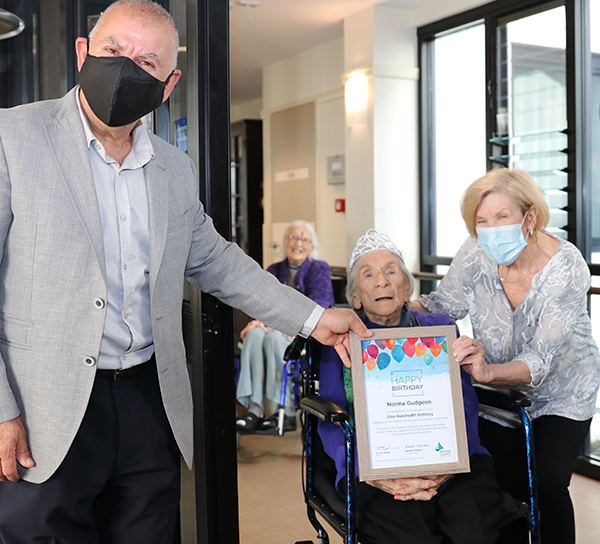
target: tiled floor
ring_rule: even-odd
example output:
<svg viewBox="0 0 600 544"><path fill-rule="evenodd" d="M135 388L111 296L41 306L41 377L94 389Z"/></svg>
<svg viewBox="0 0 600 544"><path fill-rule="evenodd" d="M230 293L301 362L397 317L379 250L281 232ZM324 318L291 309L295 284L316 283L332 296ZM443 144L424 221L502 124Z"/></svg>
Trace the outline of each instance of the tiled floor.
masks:
<svg viewBox="0 0 600 544"><path fill-rule="evenodd" d="M575 510L577 538L577 544L594 544L600 541L600 482L586 477L575 474L571 483L570 490Z"/></svg>
<svg viewBox="0 0 600 544"><path fill-rule="evenodd" d="M303 498L301 474L301 453L300 430L292 433L286 433L282 437L276 436L242 435L238 452L239 505L240 513L240 544L293 544L298 541L307 540L317 542L315 533L306 516L306 509ZM343 540L334 532L330 537L330 544L340 544Z"/></svg>
<svg viewBox="0 0 600 544"><path fill-rule="evenodd" d="M301 454L300 431L279 436L242 435L238 452L239 497L240 509L240 544L293 544L298 541L311 540L316 543L316 534L306 517L301 481ZM574 474L571 489L576 515L578 544L597 544L600 540L600 482ZM342 539L334 532L330 534L330 544L342 544Z"/></svg>

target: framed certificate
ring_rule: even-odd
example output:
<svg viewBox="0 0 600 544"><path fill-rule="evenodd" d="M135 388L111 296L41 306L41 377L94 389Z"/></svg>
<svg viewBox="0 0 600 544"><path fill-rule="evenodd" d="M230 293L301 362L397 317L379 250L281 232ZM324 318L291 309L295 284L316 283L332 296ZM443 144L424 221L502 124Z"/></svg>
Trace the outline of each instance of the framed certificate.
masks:
<svg viewBox="0 0 600 544"><path fill-rule="evenodd" d="M450 347L456 339L456 328L452 326L378 329L372 329L373 336L366 340L351 332L351 356L359 472L361 481L470 472L460 370Z"/></svg>

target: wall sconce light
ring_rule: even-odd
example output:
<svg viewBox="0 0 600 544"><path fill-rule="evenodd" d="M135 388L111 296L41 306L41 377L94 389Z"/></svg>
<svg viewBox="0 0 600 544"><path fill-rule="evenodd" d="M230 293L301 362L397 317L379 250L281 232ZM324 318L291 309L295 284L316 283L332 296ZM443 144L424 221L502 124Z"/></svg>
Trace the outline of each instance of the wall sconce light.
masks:
<svg viewBox="0 0 600 544"><path fill-rule="evenodd" d="M369 79L363 72L354 72L345 83L345 95L346 125L366 124L367 120L367 111L368 97Z"/></svg>

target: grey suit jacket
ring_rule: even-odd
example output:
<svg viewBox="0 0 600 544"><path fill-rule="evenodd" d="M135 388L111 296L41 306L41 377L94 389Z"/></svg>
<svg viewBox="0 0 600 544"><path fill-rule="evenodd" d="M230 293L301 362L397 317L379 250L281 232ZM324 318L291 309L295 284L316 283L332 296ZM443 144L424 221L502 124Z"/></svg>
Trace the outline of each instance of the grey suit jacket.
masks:
<svg viewBox="0 0 600 544"><path fill-rule="evenodd" d="M0 245L3 249L0 264L0 423L21 415L27 431L30 449L37 466L19 472L26 481L42 482L52 475L65 456L81 423L93 384L106 315L106 305L96 303L107 298L105 262L100 216L83 128L76 104L75 89L59 100L46 101L0 111ZM287 333L296 335L313 309L315 304L264 271L235 245L220 238L198 199L195 167L187 155L152 135L155 157L145 168L150 218L150 289L153 336L163 402L177 443L188 466L192 461L192 403L182 335L181 310L184 276L201 289Z"/></svg>

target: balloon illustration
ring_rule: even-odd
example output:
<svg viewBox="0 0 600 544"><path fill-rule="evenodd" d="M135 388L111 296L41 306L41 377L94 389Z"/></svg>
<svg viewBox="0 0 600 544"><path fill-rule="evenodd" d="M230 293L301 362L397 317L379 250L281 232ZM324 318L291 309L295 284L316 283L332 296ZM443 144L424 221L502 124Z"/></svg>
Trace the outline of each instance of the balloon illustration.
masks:
<svg viewBox="0 0 600 544"><path fill-rule="evenodd" d="M415 350L418 357L422 356L427 350L427 346L423 343L422 342L417 344Z"/></svg>
<svg viewBox="0 0 600 544"><path fill-rule="evenodd" d="M429 348L431 345L435 340L433 337L427 337L425 338L421 338L422 343Z"/></svg>
<svg viewBox="0 0 600 544"><path fill-rule="evenodd" d="M434 357L436 357L440 354L442 350L442 346L441 345L438 341L435 341L431 343L430 347L431 353L432 353Z"/></svg>
<svg viewBox="0 0 600 544"><path fill-rule="evenodd" d="M369 357L366 362L366 365L369 370L373 370L377 364L375 359L371 357Z"/></svg>
<svg viewBox="0 0 600 544"><path fill-rule="evenodd" d="M403 360L404 356L404 351L402 345L397 345L393 348L392 352L392 356L397 362L401 362Z"/></svg>
<svg viewBox="0 0 600 544"><path fill-rule="evenodd" d="M386 341L384 340L376 340L375 342L380 349L385 349L386 345Z"/></svg>
<svg viewBox="0 0 600 544"><path fill-rule="evenodd" d="M377 364L380 370L383 370L389 366L391 359L388 353L382 353L384 352L380 353L377 359Z"/></svg>
<svg viewBox="0 0 600 544"><path fill-rule="evenodd" d="M433 355L432 357L431 353L427 353L424 357L424 361L429 367L433 361Z"/></svg>
<svg viewBox="0 0 600 544"><path fill-rule="evenodd" d="M415 352L415 348L414 343L413 343L409 341L403 343L402 347L404 351L404 352L408 357L412 358Z"/></svg>
<svg viewBox="0 0 600 544"><path fill-rule="evenodd" d="M393 349L396 343L395 339L387 339L385 342L386 347L391 350Z"/></svg>
<svg viewBox="0 0 600 544"><path fill-rule="evenodd" d="M363 350L362 351L362 362L365 363L368 358L368 354L367 351Z"/></svg>
<svg viewBox="0 0 600 544"><path fill-rule="evenodd" d="M418 338L407 338L406 341L412 344L415 344L418 340Z"/></svg>
<svg viewBox="0 0 600 544"><path fill-rule="evenodd" d="M377 345L373 344L370 344L367 349L368 355L373 358L376 358L378 354L379 351Z"/></svg>
<svg viewBox="0 0 600 544"><path fill-rule="evenodd" d="M442 347L443 351L447 353L447 343L445 339L444 340L442 344Z"/></svg>

